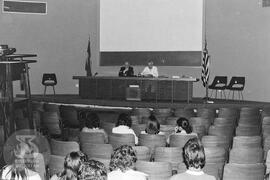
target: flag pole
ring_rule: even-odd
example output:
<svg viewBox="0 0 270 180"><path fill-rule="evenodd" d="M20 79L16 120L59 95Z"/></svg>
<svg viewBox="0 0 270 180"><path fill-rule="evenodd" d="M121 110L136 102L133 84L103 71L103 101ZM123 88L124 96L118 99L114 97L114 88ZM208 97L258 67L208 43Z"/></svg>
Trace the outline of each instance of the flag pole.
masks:
<svg viewBox="0 0 270 180"><path fill-rule="evenodd" d="M205 53L207 53L208 56L207 44L207 36L206 21L206 0L203 0L203 23L204 29L203 27L204 34L203 32L204 36L204 44L203 53ZM209 100L209 95L208 93L209 87L208 83L209 77L206 77L205 90L206 91L205 94L205 98L204 98L207 103ZM203 55L204 58L204 54Z"/></svg>

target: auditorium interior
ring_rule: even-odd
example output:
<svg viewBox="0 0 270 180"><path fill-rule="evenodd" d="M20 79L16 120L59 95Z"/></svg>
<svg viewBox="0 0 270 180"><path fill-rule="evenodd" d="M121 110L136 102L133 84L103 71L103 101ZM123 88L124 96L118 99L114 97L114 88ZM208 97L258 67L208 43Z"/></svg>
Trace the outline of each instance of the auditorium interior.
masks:
<svg viewBox="0 0 270 180"><path fill-rule="evenodd" d="M182 157L183 147L193 136L187 134L179 136L174 134L178 119L182 117L188 119L194 133L204 147L205 163L203 171L219 180L235 180L239 179L264 180L270 172L270 86L267 79L270 66L270 20L270 0L103 0L0 0L0 139L1 151L0 166L9 165L13 157L10 152L14 152L22 141L19 137L37 137L29 140L30 144L34 142L37 152L41 154L43 164L37 168L33 167L43 180L49 179L52 175L61 173L64 168L65 156L73 151L82 151L90 158L103 162L109 175L110 158L114 150L122 145L131 145L136 152L138 161L134 169L148 174L150 180L169 180L173 175L186 172L187 168ZM138 138L138 144L134 140L134 136L112 133L119 119L119 114L128 114L132 124L130 127ZM100 121L99 125L108 135L108 140L99 134L82 132L90 113L96 113ZM146 130L152 115L156 118L164 135L141 134ZM145 77L140 75L150 59L158 70L158 77ZM119 77L118 72L125 62L129 62L134 71L134 75L127 77Z"/></svg>

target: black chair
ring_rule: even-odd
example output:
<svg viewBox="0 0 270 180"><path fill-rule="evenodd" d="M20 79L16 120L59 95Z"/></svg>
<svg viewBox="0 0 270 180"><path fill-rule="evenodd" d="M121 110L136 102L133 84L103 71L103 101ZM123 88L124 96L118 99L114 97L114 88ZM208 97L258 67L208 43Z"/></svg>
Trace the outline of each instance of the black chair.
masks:
<svg viewBox="0 0 270 180"><path fill-rule="evenodd" d="M57 80L56 75L55 73L45 73L43 74L42 83L45 87L44 92L44 97L46 93L47 86L52 86L53 88L54 94L55 96L55 87L53 87L57 84Z"/></svg>
<svg viewBox="0 0 270 180"><path fill-rule="evenodd" d="M234 98L234 92L237 91L238 91L238 96L240 100L240 94L243 101L244 98L243 97L242 91L244 90L245 84L245 77L241 77L233 76L230 81L229 85L225 88L228 90L230 90L228 96L228 97L230 96L230 92L233 91L232 98L233 100Z"/></svg>
<svg viewBox="0 0 270 180"><path fill-rule="evenodd" d="M225 90L227 86L227 76L215 76L215 77L211 85L210 84L208 88L212 90L211 93L210 97L211 97L214 90L215 90L215 98L217 98L217 92L220 92L221 99L222 97L222 93L224 96L226 100L226 97Z"/></svg>

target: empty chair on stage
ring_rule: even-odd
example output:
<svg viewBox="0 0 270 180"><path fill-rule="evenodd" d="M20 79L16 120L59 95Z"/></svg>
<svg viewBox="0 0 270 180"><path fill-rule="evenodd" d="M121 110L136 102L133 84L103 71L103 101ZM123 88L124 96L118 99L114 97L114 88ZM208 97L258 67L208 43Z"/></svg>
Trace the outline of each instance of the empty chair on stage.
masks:
<svg viewBox="0 0 270 180"><path fill-rule="evenodd" d="M245 85L245 77L237 77L235 76L231 78L230 82L226 88L228 91L229 89L228 99L230 96L231 91L233 92L232 97L233 100L234 98L234 92L236 91L238 92L238 96L240 100L242 97L242 101L244 99L243 96L242 90L243 92Z"/></svg>
<svg viewBox="0 0 270 180"><path fill-rule="evenodd" d="M215 77L211 85L210 84L208 88L212 90L211 93L210 97L211 97L214 90L215 90L215 98L217 98L217 92L220 92L220 95L221 99L223 94L225 99L226 99L226 97L225 90L227 86L227 76L215 76Z"/></svg>
<svg viewBox="0 0 270 180"><path fill-rule="evenodd" d="M44 96L46 93L47 86L49 86L53 87L53 91L55 96L55 85L57 84L57 80L56 75L55 73L44 73L42 79L42 83L45 87L44 88Z"/></svg>

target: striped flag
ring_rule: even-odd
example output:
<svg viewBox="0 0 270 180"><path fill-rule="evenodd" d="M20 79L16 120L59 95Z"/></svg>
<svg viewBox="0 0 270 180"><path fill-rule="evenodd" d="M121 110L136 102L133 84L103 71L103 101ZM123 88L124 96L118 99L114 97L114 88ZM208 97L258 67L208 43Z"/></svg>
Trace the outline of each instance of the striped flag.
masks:
<svg viewBox="0 0 270 180"><path fill-rule="evenodd" d="M91 60L91 47L90 38L89 36L88 43L87 52L87 56L85 64L85 68L87 76L92 76L91 67L91 63L92 65Z"/></svg>
<svg viewBox="0 0 270 180"><path fill-rule="evenodd" d="M203 83L203 85L205 88L207 84L208 86L209 74L210 76L209 67L209 59L210 57L208 53L207 47L207 43L205 43L205 46L203 52L202 66L202 70L201 79Z"/></svg>

